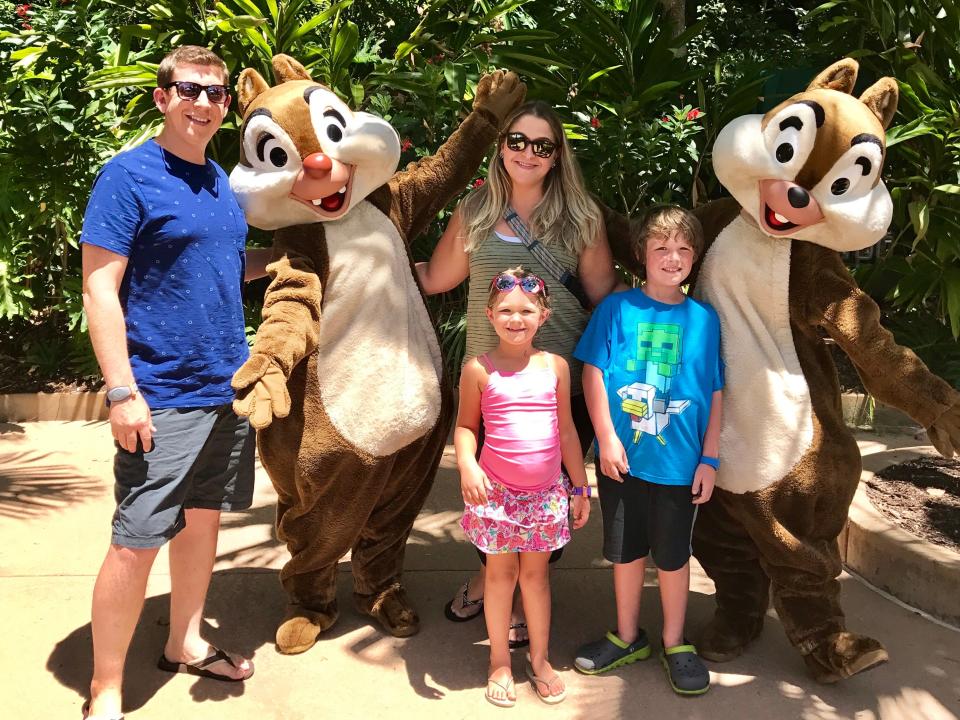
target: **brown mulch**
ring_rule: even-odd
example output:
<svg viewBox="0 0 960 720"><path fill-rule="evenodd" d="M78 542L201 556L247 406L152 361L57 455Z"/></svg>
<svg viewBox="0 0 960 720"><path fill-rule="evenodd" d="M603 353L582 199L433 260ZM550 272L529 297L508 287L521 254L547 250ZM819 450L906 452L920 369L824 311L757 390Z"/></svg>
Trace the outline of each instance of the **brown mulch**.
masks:
<svg viewBox="0 0 960 720"><path fill-rule="evenodd" d="M908 532L938 545L960 552L960 461L934 457L924 457L885 468L868 482L867 493L872 503L889 519Z"/></svg>
<svg viewBox="0 0 960 720"><path fill-rule="evenodd" d="M102 379L98 377L61 377L57 378L41 377L34 369L29 367L23 360L0 354L0 394L34 393L41 392L51 393L60 392L65 393L83 391L94 391L102 387ZM69 371L65 370L61 372L62 376L69 375Z"/></svg>

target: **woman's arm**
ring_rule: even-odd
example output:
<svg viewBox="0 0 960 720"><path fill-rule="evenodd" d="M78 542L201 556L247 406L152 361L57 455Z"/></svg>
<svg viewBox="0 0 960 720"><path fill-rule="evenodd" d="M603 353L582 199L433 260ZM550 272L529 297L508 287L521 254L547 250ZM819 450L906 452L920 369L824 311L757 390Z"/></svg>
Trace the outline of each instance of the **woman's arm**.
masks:
<svg viewBox="0 0 960 720"><path fill-rule="evenodd" d="M465 364L461 373L459 405L454 438L457 462L461 478L461 490L465 503L474 505L487 503L486 491L489 487L489 481L481 469L476 459L481 412L480 405L482 386L486 373L482 366L475 357Z"/></svg>
<svg viewBox="0 0 960 720"><path fill-rule="evenodd" d="M618 281L613 264L613 258L607 238L605 226L601 223L596 237L593 243L582 250L579 257L578 266L578 275L593 306L597 304L613 291Z"/></svg>
<svg viewBox="0 0 960 720"><path fill-rule="evenodd" d="M587 482L583 461L583 456L577 432L573 422L570 401L570 377L569 366L563 358L550 353L549 357L554 371L558 378L557 393L557 407L561 456L564 465L574 486L584 486Z"/></svg>
<svg viewBox="0 0 960 720"><path fill-rule="evenodd" d="M416 263L416 268L421 286L427 295L433 295L453 289L465 280L469 274L469 255L464 249L464 243L461 235L463 227L459 208L456 208L429 261Z"/></svg>
<svg viewBox="0 0 960 720"><path fill-rule="evenodd" d="M574 487L586 487L587 481L580 441L572 417L570 402L570 379L569 366L563 358L550 354L549 358L558 380L557 391L557 405L561 459ZM590 510L589 497L581 495L573 496L573 528L578 529L585 525L589 517Z"/></svg>

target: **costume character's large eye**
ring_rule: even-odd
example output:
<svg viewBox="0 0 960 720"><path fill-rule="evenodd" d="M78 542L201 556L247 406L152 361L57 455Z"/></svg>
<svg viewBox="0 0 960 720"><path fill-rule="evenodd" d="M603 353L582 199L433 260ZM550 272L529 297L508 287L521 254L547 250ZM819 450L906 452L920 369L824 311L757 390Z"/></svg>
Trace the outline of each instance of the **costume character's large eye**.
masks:
<svg viewBox="0 0 960 720"><path fill-rule="evenodd" d="M323 112L322 116L325 122L325 135L334 142L339 142L343 137L346 122L341 113L331 107Z"/></svg>
<svg viewBox="0 0 960 720"><path fill-rule="evenodd" d="M275 122L269 112L264 110L257 110L246 120L243 130L244 155L248 164L260 171L299 171L300 159L295 144L279 124Z"/></svg>
<svg viewBox="0 0 960 720"><path fill-rule="evenodd" d="M341 143L347 135L348 124L352 126L355 121L355 117L351 110L330 90L322 86L316 85L307 88L304 92L304 100L309 104L311 119L317 139L320 143L322 151L326 153L333 153L333 157L337 157L335 145Z"/></svg>
<svg viewBox="0 0 960 720"><path fill-rule="evenodd" d="M256 150L257 157L261 163L268 161L276 168L284 168L288 163L289 157L286 151L272 134L267 132L263 132L257 141Z"/></svg>
<svg viewBox="0 0 960 720"><path fill-rule="evenodd" d="M832 200L839 201L858 197L868 192L873 187L882 162L882 147L878 138L867 141L859 141L837 160L833 167L823 178L814 191L821 203L828 203Z"/></svg>
<svg viewBox="0 0 960 720"><path fill-rule="evenodd" d="M813 147L816 137L816 129L823 122L817 112L819 104L802 102L787 106L770 119L763 131L767 147L776 163L782 167L787 176L792 175L799 171Z"/></svg>

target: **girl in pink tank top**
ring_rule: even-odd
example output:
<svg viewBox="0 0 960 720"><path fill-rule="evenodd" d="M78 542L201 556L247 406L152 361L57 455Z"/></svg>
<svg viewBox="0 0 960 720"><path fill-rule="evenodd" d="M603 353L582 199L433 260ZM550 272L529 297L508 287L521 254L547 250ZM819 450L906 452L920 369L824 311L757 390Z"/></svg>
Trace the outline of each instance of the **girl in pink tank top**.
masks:
<svg viewBox="0 0 960 720"><path fill-rule="evenodd" d="M486 555L487 574L484 595L484 609L491 650L486 698L497 705L511 705L515 702L508 639L513 594L518 580L529 632L530 658L526 669L542 701L556 703L566 697L563 682L547 659L551 606L548 567L549 553L569 542L569 493L573 492L573 528L582 527L589 515L589 499L576 491L587 483L578 437L571 417L569 368L561 357L534 349L534 335L549 315L549 296L543 280L520 267L498 274L492 281L486 312L499 338L499 346L490 352L468 361L462 370L455 444L465 507L461 525L471 542ZM478 461L476 456L481 418L484 426L484 444ZM569 480L561 471L561 461L570 473Z"/></svg>

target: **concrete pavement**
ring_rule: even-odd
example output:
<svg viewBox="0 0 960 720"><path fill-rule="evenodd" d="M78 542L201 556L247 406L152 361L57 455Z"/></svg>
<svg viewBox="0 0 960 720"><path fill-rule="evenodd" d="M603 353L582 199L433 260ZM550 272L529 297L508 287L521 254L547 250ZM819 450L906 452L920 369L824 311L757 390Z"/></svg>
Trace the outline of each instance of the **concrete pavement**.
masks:
<svg viewBox="0 0 960 720"><path fill-rule="evenodd" d="M809 678L772 611L762 636L747 655L725 665L711 665L713 688L705 697L688 699L673 695L655 658L594 679L569 669L575 647L601 634L614 621L611 570L599 558L601 523L596 505L589 525L577 534L553 575L554 609L551 655L571 689L567 701L553 708L540 703L523 676L522 655L514 663L519 699L512 711L495 708L482 699L488 653L482 619L457 625L444 620L441 607L477 563L457 524L462 506L451 447L408 545L405 582L421 613L422 633L404 641L385 636L351 609L349 562L344 561L340 578L341 619L317 646L301 656L281 656L274 649L272 635L285 607L277 576L287 554L272 532L274 492L261 468L253 509L224 518L217 564L207 607L208 638L221 645L254 657L257 675L242 685L163 674L154 665L165 638L169 584L165 553L161 553L148 587L148 598L130 653L125 690L127 717L137 720L156 718L394 718L399 717L458 718L615 718L620 717L869 719L948 719L960 715L960 633L890 601L847 573L840 579L849 628L881 638L891 652L891 663L835 686L819 686ZM0 596L3 600L0 652L4 718L78 719L91 674L89 608L93 582L109 540L109 521L112 511L112 442L104 423L39 422L0 425ZM694 636L713 610L712 583L694 566L687 631ZM648 575L642 622L654 638L660 621L654 574Z"/></svg>

